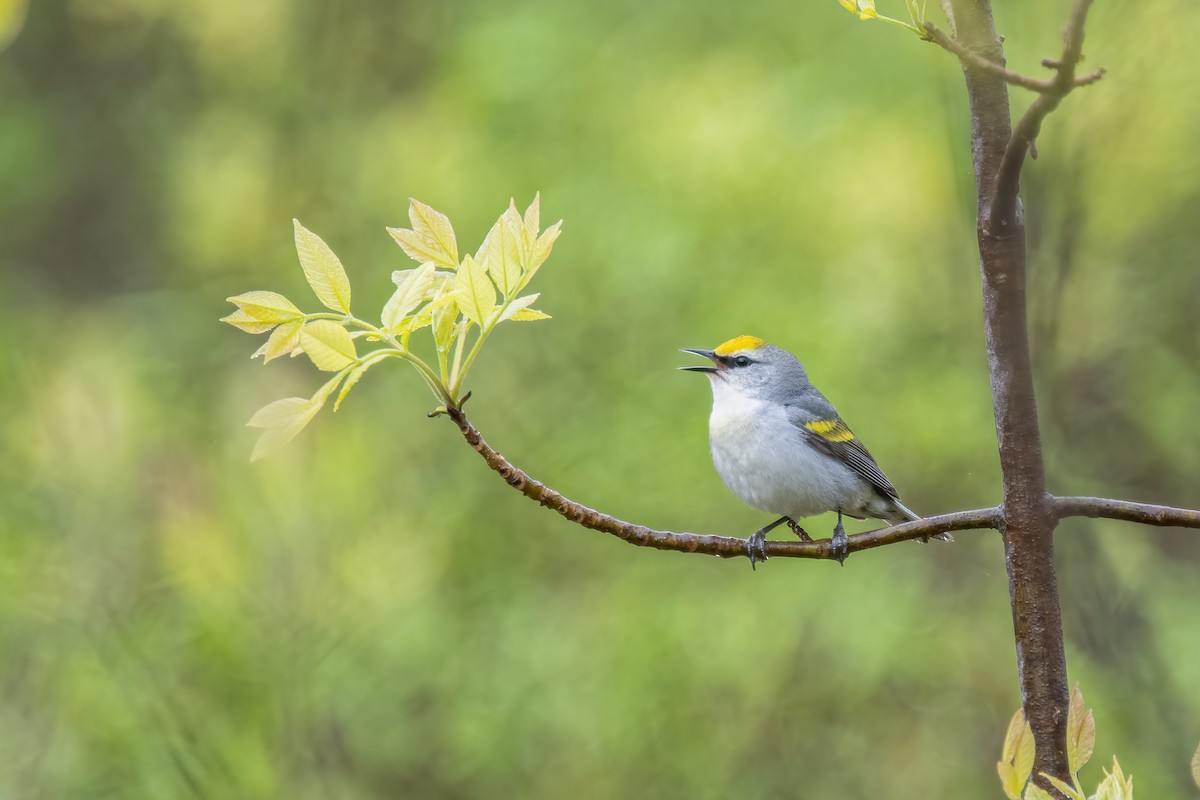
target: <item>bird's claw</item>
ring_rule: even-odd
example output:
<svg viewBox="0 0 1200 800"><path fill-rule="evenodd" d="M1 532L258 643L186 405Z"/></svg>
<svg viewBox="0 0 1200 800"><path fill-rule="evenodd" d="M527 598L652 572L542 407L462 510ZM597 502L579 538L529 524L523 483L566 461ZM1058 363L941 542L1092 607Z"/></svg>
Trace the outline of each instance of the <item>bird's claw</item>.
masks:
<svg viewBox="0 0 1200 800"><path fill-rule="evenodd" d="M766 535L766 530L760 529L745 540L745 544L748 555L753 571L757 562L764 562L769 559L765 547Z"/></svg>
<svg viewBox="0 0 1200 800"><path fill-rule="evenodd" d="M794 533L804 542L812 542L813 540L811 536L794 520L788 518L786 521L789 528Z"/></svg>
<svg viewBox="0 0 1200 800"><path fill-rule="evenodd" d="M842 566L849 555L848 542L848 538L840 519L839 520L833 532L831 539L831 543L835 558Z"/></svg>

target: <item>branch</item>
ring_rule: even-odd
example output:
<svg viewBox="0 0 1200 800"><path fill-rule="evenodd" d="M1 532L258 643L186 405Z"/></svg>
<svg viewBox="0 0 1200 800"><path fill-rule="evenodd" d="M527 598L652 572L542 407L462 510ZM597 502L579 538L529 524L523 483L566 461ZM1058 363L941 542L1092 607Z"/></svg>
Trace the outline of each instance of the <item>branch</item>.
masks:
<svg viewBox="0 0 1200 800"><path fill-rule="evenodd" d="M955 55L966 64L988 71L1000 77L1008 83L1041 94L1059 92L1059 78L1037 79L1008 69L1003 65L987 59L940 29L933 23L928 21L923 25L928 35L927 39ZM1105 69L1099 69L1092 73L1073 79L1073 87L1089 85L1099 80L1105 73ZM1052 69L1059 69L1060 62L1049 59L1043 59L1042 64Z"/></svg>
<svg viewBox="0 0 1200 800"><path fill-rule="evenodd" d="M928 40L957 56L964 63L993 73L1009 83L1040 93L1053 90L1053 81L1032 78L1009 70L1003 66L980 55L958 40L950 36L931 22L926 21L924 27L928 35Z"/></svg>
<svg viewBox="0 0 1200 800"><path fill-rule="evenodd" d="M1040 94L1025 112L1009 139L998 173L995 195L987 217L984 221L986 230L993 235L1006 236L1011 234L1017 213L1019 180L1025 156L1039 135L1043 121L1075 87L1096 83L1105 73L1100 69L1081 78L1076 78L1075 69L1081 59L1086 17L1093 0L1075 0L1070 17L1064 30L1062 56L1056 60L1047 60L1042 63L1055 70L1056 76L1046 83L1048 88Z"/></svg>
<svg viewBox="0 0 1200 800"><path fill-rule="evenodd" d="M1147 504L1112 499L1091 497L1054 497L1051 503L1053 512L1059 519L1078 516L1115 519L1157 526L1171 526L1193 528L1200 528L1200 510L1195 510Z"/></svg>
<svg viewBox="0 0 1200 800"><path fill-rule="evenodd" d="M1070 767L1066 744L1069 697L1061 615L1054 563L1053 532L1056 522L1046 490L1026 319L1026 242L1023 222L1017 215L1001 237L989 231L992 208L997 208L997 185L1009 143L1013 139L1008 82L994 71L963 62L971 119L971 141L978 205L977 239L980 255L986 349L1004 493L1002 526L1022 705L1035 741L1034 781L1053 798L1062 797L1041 774L1069 782ZM969 49L1000 65L1005 63L1003 45L995 29L990 0L954 0L956 37ZM1055 95L1039 93L1034 106Z"/></svg>
<svg viewBox="0 0 1200 800"><path fill-rule="evenodd" d="M742 538L655 530L618 519L575 502L530 476L488 445L460 408L450 407L445 412L457 425L466 442L483 457L488 466L524 495L583 527L608 533L634 545L657 549L714 555L726 558L747 556L746 541ZM999 527L999 508L993 507L942 515L848 536L848 549L851 553L947 532ZM837 560L838 556L828 539L810 542L792 541L767 541L766 550L769 557L776 557Z"/></svg>

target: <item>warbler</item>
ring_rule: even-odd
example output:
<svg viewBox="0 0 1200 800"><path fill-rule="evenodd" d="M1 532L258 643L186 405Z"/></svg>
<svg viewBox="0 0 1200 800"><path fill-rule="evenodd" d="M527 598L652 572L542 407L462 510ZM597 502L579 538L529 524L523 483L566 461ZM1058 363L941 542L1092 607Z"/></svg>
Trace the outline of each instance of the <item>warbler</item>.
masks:
<svg viewBox="0 0 1200 800"><path fill-rule="evenodd" d="M737 336L712 350L686 349L682 351L710 359L711 365L680 367L684 370L707 374L712 388L713 404L709 425L710 447L715 468L730 490L752 507L782 516L745 540L751 565L766 560L765 534L784 522L804 541L812 540L796 520L834 510L839 517L830 539L840 564L848 556L848 541L841 517L881 519L894 524L921 518L901 503L897 492L874 459L823 394L812 385L802 364L794 355L755 336ZM952 542L950 534L936 534L934 538Z"/></svg>

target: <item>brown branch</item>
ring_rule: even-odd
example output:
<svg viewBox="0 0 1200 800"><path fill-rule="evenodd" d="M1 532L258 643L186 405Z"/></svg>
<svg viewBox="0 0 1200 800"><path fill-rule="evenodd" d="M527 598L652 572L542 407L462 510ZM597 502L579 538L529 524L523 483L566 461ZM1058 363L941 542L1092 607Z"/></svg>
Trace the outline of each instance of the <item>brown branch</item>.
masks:
<svg viewBox="0 0 1200 800"><path fill-rule="evenodd" d="M1039 93L1053 90L1053 81L1034 78L1009 70L1004 66L980 55L956 39L950 36L931 22L926 21L924 27L928 35L927 39L955 55L966 64L989 71L1007 82Z"/></svg>
<svg viewBox="0 0 1200 800"><path fill-rule="evenodd" d="M1037 93L1056 93L1060 91L1059 78L1043 79L1034 78L1008 69L1003 65L985 58L961 42L940 29L933 23L928 21L923 25L927 35L926 40L936 44L956 56L967 65L986 70L996 75L1009 83ZM1096 82L1105 74L1105 70L1101 68L1085 76L1073 79L1073 87L1085 86ZM1042 65L1058 70L1060 62L1049 59L1042 59Z"/></svg>
<svg viewBox="0 0 1200 800"><path fill-rule="evenodd" d="M634 545L657 549L714 555L726 558L747 556L746 542L743 538L656 530L624 521L577 503L531 477L491 447L459 408L451 407L445 412L457 425L466 442L483 457L488 466L524 495L583 527L608 533ZM851 553L947 532L999 527L999 509L994 507L942 515L849 536L847 549ZM766 550L769 557L835 560L839 557L827 539L810 542L792 541L767 541Z"/></svg>
<svg viewBox="0 0 1200 800"><path fill-rule="evenodd" d="M1019 179L1025 156L1040 132L1043 121L1075 87L1093 84L1105 74L1103 68L1077 79L1074 72L1081 58L1086 18L1093 0L1075 0L1070 16L1064 30L1062 55L1057 59L1042 62L1056 71L1055 77L1046 82L1047 89L1042 91L1022 116L1009 140L999 167L995 195L984 219L985 227L993 236L1010 236L1018 214Z"/></svg>
<svg viewBox="0 0 1200 800"><path fill-rule="evenodd" d="M1035 740L1034 780L1054 797L1061 797L1041 775L1070 780L1066 748L1068 692L1062 621L1054 566L1053 531L1056 523L1046 490L1026 322L1026 243L1023 222L1015 216L1004 236L991 235L988 222L990 209L995 208L1001 167L1012 133L1007 82L994 71L963 62L971 119L971 142L978 203L977 241L980 255L986 347L1004 495L1002 527L1022 706ZM997 64L1005 63L1003 47L995 28L990 0L954 0L956 35L968 49ZM1052 95L1040 94L1034 105Z"/></svg>
<svg viewBox="0 0 1200 800"><path fill-rule="evenodd" d="M1200 510L1194 510L1111 499L1091 497L1055 497L1052 501L1053 512L1059 518L1082 516L1093 518L1107 518L1158 526L1169 526L1193 528L1200 528Z"/></svg>

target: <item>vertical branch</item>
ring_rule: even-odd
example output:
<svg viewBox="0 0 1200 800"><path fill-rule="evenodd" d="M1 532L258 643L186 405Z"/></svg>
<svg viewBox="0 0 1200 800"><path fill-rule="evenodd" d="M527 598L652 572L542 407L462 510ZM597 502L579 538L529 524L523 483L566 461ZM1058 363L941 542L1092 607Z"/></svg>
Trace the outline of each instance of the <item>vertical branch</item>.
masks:
<svg viewBox="0 0 1200 800"><path fill-rule="evenodd" d="M963 60L970 109L972 149L978 198L978 229L988 361L1004 493L1002 526L1023 707L1036 741L1035 777L1044 772L1067 781L1066 720L1069 700L1061 616L1053 558L1054 519L1047 500L1027 332L1025 286L1026 244L1024 224L1020 213L1000 218L997 226L988 225L1006 150L1012 137L1007 84L1002 76ZM989 0L953 0L956 37L971 50L996 64L1005 64L1002 45L996 32Z"/></svg>

